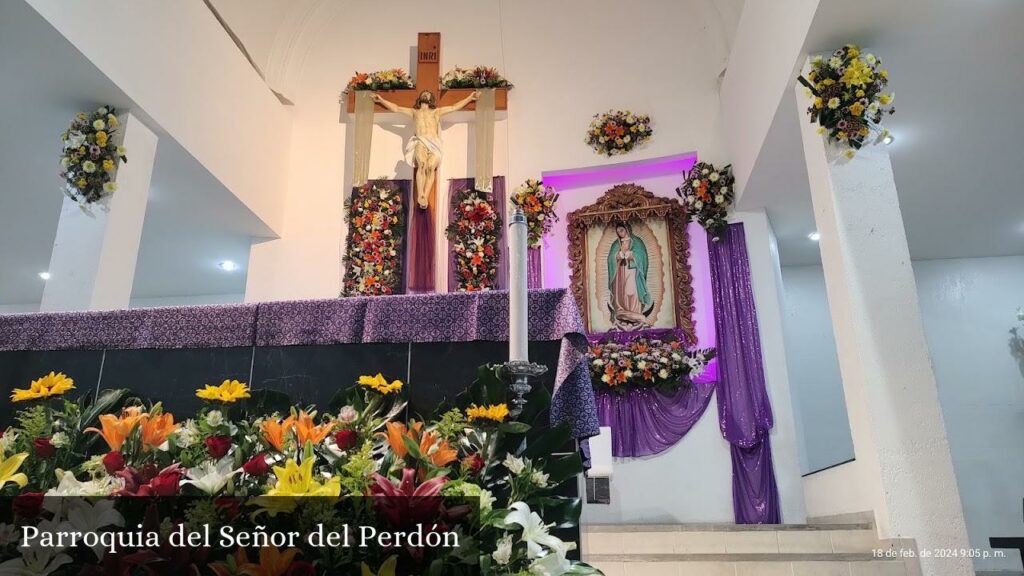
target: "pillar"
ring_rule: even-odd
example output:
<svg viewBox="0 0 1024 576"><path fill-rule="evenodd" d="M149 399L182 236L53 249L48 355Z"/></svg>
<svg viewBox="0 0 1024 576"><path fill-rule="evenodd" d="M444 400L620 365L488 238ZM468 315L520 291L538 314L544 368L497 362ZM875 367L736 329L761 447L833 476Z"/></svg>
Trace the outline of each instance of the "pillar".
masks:
<svg viewBox="0 0 1024 576"><path fill-rule="evenodd" d="M41 311L98 310L125 308L129 305L158 138L155 134L129 111L120 117L122 144L127 150L128 162L120 164L115 177L117 191L85 211L75 201L65 197L62 207L49 268L50 275L43 292Z"/></svg>
<svg viewBox="0 0 1024 576"><path fill-rule="evenodd" d="M921 552L970 549L934 374L922 322L915 282L889 154L884 146L866 146L850 161L830 162L823 138L803 114L809 102L801 87L796 88L803 146L845 396L860 479L872 503L880 538L914 538ZM974 575L971 559L965 558L939 558L921 557L921 566L924 576Z"/></svg>

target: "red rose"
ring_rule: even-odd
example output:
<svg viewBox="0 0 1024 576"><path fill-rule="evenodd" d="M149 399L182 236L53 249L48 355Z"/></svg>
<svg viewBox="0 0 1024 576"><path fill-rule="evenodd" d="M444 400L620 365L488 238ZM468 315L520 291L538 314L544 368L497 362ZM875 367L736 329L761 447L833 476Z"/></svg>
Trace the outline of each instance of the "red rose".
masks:
<svg viewBox="0 0 1024 576"><path fill-rule="evenodd" d="M237 517L241 511L241 500L238 498L230 496L219 496L214 501L215 508L222 514L224 518L230 521Z"/></svg>
<svg viewBox="0 0 1024 576"><path fill-rule="evenodd" d="M178 470L165 470L152 479L146 486L141 487L138 494L141 496L174 496L178 494L181 474Z"/></svg>
<svg viewBox="0 0 1024 576"><path fill-rule="evenodd" d="M205 442L209 456L214 459L219 459L225 456L231 448L232 444L231 437L224 435L219 435L206 438Z"/></svg>
<svg viewBox="0 0 1024 576"><path fill-rule="evenodd" d="M50 439L45 437L35 438L33 442L34 451L37 456L44 459L52 458L56 453L56 448L52 443Z"/></svg>
<svg viewBox="0 0 1024 576"><path fill-rule="evenodd" d="M269 473L271 469L266 460L265 454L258 454L257 455L248 460L243 466L243 471L247 474L254 476L263 476Z"/></svg>
<svg viewBox="0 0 1024 576"><path fill-rule="evenodd" d="M484 467L485 463L482 457L477 453L463 458L461 463L463 469L471 475L477 475Z"/></svg>
<svg viewBox="0 0 1024 576"><path fill-rule="evenodd" d="M310 562L299 560L292 563L285 574L288 576L315 576L316 572L314 567Z"/></svg>
<svg viewBox="0 0 1024 576"><path fill-rule="evenodd" d="M355 446L357 441L357 433L352 430L340 430L335 435L335 441L339 449L343 450L347 450Z"/></svg>
<svg viewBox="0 0 1024 576"><path fill-rule="evenodd" d="M27 519L32 519L38 516L41 511L44 499L44 494L40 492L31 492L17 495L12 499L12 510L17 515Z"/></svg>
<svg viewBox="0 0 1024 576"><path fill-rule="evenodd" d="M103 457L102 462L108 474L112 475L124 469L126 464L123 456L120 452L112 451L107 454Z"/></svg>

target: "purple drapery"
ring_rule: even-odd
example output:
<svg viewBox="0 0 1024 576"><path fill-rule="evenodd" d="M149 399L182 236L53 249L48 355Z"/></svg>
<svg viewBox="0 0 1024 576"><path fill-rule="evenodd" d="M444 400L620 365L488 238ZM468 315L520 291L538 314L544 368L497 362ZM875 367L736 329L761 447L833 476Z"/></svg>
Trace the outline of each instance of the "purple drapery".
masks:
<svg viewBox="0 0 1024 576"><path fill-rule="evenodd" d="M507 251L505 247L505 231L508 221L505 210L505 180L503 176L494 176L490 197L495 211L501 217L502 225L498 233L497 249L499 254L497 275L495 289L500 290L507 289L508 281L508 264ZM472 188L475 182L474 178L454 178L450 180L448 199L448 221L453 222L455 215L452 200L456 193ZM448 292L454 292L458 290L458 280L456 272L455 256L452 247L452 241L449 241L449 259Z"/></svg>
<svg viewBox="0 0 1024 576"><path fill-rule="evenodd" d="M774 474L769 435L773 419L764 376L759 333L743 224L731 224L718 242L709 240L709 251L716 332L719 379L718 392L719 424L724 437L731 445L733 468L733 497L735 518L738 524L778 524L781 520L778 492Z"/></svg>
<svg viewBox="0 0 1024 576"><path fill-rule="evenodd" d="M529 248L527 252L527 271L528 289L543 289L541 250L538 246L537 248Z"/></svg>
<svg viewBox="0 0 1024 576"><path fill-rule="evenodd" d="M437 207L435 202L428 203L428 209L420 209L409 195L409 218L407 222L408 238L407 242L406 279L406 292L414 294L419 293L431 293L435 291L435 235ZM411 189L410 181L405 181Z"/></svg>

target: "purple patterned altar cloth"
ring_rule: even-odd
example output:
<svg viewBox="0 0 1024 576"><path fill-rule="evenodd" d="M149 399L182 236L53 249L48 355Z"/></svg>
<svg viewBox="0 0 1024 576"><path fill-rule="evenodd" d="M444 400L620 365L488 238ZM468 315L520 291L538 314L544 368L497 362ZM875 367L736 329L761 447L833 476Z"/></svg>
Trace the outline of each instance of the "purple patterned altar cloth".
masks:
<svg viewBox="0 0 1024 576"><path fill-rule="evenodd" d="M110 311L0 315L0 351L29 350L179 348L306 345L385 342L431 342L508 341L508 293L504 291L274 302L254 304L179 307ZM552 422L571 421L574 438L584 438L598 434L597 408L585 360L587 345L582 318L573 297L564 289L529 291L529 340L534 341L562 341L551 409Z"/></svg>

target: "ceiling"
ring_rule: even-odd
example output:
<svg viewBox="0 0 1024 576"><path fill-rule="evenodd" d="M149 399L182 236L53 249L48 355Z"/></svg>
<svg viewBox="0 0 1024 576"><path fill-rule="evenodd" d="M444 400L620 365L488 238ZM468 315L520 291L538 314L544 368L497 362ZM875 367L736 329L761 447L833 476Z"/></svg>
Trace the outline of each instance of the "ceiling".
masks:
<svg viewBox="0 0 1024 576"><path fill-rule="evenodd" d="M1015 59L1024 52L1024 34L1019 33L1024 17L1024 3L1016 0L902 0L898 2L871 0L864 2L821 2L805 47L808 53L827 52L847 42L856 42L883 59L891 74L890 86L896 93L896 114L885 121L896 137L890 151L912 258L923 259L1024 255L1024 153L1020 143L1024 120L1018 104L1024 100L1024 68ZM783 265L813 264L821 260L816 246L806 235L815 229L797 121L805 121L791 91L786 91L743 199L745 207L765 206L778 238Z"/></svg>
<svg viewBox="0 0 1024 576"><path fill-rule="evenodd" d="M133 107L129 99L25 2L4 1L0 3L0 78L5 78L0 95L0 169L0 283L0 304L28 304L40 302L44 283L37 275L48 267L63 195L58 174L59 136L76 111L92 109L103 102L123 109ZM229 258L243 265L247 262L250 237L269 234L262 224L192 157L140 110L135 111L160 136L132 297L244 293L245 272L224 273L215 263Z"/></svg>

